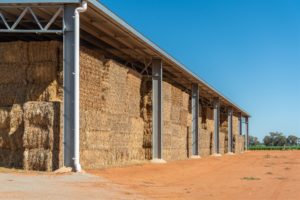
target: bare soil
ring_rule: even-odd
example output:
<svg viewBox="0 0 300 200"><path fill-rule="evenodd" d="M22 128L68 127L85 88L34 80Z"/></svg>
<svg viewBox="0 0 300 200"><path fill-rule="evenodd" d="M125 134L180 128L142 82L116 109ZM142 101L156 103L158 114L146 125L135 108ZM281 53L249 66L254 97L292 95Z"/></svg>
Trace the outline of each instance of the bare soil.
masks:
<svg viewBox="0 0 300 200"><path fill-rule="evenodd" d="M212 199L249 199L253 200L257 199L272 200L280 199L284 200L295 199L299 199L300 195L300 151L258 151L256 152L248 152L238 155L231 156L227 155L220 157L210 157L199 159L170 162L166 164L144 164L132 166L94 170L87 170L88 174L78 174L70 173L62 174L29 172L16 170L9 170L0 168L0 199L102 199L203 199L207 200Z"/></svg>
<svg viewBox="0 0 300 200"><path fill-rule="evenodd" d="M227 155L220 157L210 157L194 160L176 161L161 165L148 164L144 165L119 168L114 168L102 170L93 170L88 172L107 178L115 183L120 184L127 188L152 199L203 199L207 200L212 199L229 199L274 200L278 199L287 200L292 200L300 199L300 151L258 151L254 152L248 152L238 155L231 156Z"/></svg>

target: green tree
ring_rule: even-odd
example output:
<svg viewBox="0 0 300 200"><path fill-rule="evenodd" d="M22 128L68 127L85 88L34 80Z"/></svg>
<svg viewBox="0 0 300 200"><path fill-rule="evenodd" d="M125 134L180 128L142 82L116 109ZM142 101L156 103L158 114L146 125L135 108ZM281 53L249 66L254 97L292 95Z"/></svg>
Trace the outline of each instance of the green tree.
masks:
<svg viewBox="0 0 300 200"><path fill-rule="evenodd" d="M289 135L287 138L287 145L293 146L298 144L298 142L299 138L297 136L293 135Z"/></svg>
<svg viewBox="0 0 300 200"><path fill-rule="evenodd" d="M269 135L265 136L263 140L265 145L268 146L283 146L287 144L287 138L282 134L284 133L276 132L270 132Z"/></svg>
<svg viewBox="0 0 300 200"><path fill-rule="evenodd" d="M259 143L258 138L250 135L249 138L249 142L250 146L254 146L259 145Z"/></svg>
<svg viewBox="0 0 300 200"><path fill-rule="evenodd" d="M268 135L264 137L263 141L266 146L273 146L273 144L272 137Z"/></svg>
<svg viewBox="0 0 300 200"><path fill-rule="evenodd" d="M278 135L274 138L274 146L283 146L287 144L287 140L285 136L282 134Z"/></svg>

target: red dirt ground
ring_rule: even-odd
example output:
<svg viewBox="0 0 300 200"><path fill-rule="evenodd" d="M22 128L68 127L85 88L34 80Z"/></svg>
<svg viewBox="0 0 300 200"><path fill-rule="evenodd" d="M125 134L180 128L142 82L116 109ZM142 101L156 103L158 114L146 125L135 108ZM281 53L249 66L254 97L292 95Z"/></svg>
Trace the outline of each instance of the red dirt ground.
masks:
<svg viewBox="0 0 300 200"><path fill-rule="evenodd" d="M285 200L294 199L292 200L300 199L300 151L258 151L256 152L247 152L243 154L231 156L227 155L220 157L209 157L196 160L190 160L170 162L166 164L152 164L97 170L88 170L89 173L104 177L132 192L132 195L141 195L153 199L202 199L206 200L213 199L230 199L273 200L280 199Z"/></svg>

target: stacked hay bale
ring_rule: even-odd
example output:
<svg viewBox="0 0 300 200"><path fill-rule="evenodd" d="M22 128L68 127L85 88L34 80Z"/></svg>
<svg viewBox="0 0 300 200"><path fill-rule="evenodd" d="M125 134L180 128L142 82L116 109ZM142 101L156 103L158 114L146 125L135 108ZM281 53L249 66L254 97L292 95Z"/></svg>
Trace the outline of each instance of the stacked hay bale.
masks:
<svg viewBox="0 0 300 200"><path fill-rule="evenodd" d="M106 61L102 61L95 51L91 51L87 49L83 48L81 54L81 88L80 86L81 96L80 102L81 108L81 161L82 166L86 168L97 168L110 165L122 165L136 160L140 161L146 159L145 150L143 146L144 140L144 122L141 116L141 76L128 68L112 60Z"/></svg>
<svg viewBox="0 0 300 200"><path fill-rule="evenodd" d="M164 80L163 85L163 101L164 105L163 109L163 121L164 125L163 129L164 133L163 142L163 157L167 160L171 160L186 159L190 153L191 141L191 128L190 102L190 95L184 91L168 82Z"/></svg>
<svg viewBox="0 0 300 200"><path fill-rule="evenodd" d="M203 157L211 155L212 134L213 136L212 132L205 129L201 129L200 132L200 147L199 152L200 150L200 156Z"/></svg>
<svg viewBox="0 0 300 200"><path fill-rule="evenodd" d="M24 149L23 160L23 168L29 170L36 170L51 171L59 168L59 156L60 146L59 146L61 139L59 120L60 107L60 103L50 102L28 102L24 104L23 109L24 114L23 116L24 122L23 145Z"/></svg>
<svg viewBox="0 0 300 200"><path fill-rule="evenodd" d="M227 153L228 151L228 123L227 114L223 113L221 113L220 118L220 136L221 134L220 141L220 153L223 154Z"/></svg>
<svg viewBox="0 0 300 200"><path fill-rule="evenodd" d="M145 158L149 160L152 158L152 79L147 77L142 78L141 93L141 97L142 95L141 104L141 115L144 121L143 138L143 147L145 150Z"/></svg>
<svg viewBox="0 0 300 200"><path fill-rule="evenodd" d="M242 153L244 150L244 137L241 135L239 135L239 119L237 114L234 114L233 117L233 136L234 134L233 141L233 148L234 152L238 154L238 153Z"/></svg>
<svg viewBox="0 0 300 200"><path fill-rule="evenodd" d="M219 139L219 143L220 147L219 152L221 154L227 153L225 151L226 148L227 150L226 136L227 134L223 132L218 133L220 134Z"/></svg>
<svg viewBox="0 0 300 200"><path fill-rule="evenodd" d="M23 120L23 110L21 106L17 104L15 104L9 107L1 107L0 110L0 166L9 167L22 168L23 164L23 151L24 153L23 140L24 125Z"/></svg>
<svg viewBox="0 0 300 200"><path fill-rule="evenodd" d="M244 141L244 136L240 135L234 135L233 141L234 145L233 144L234 148L234 152L237 154L244 152L244 143L245 139Z"/></svg>
<svg viewBox="0 0 300 200"><path fill-rule="evenodd" d="M0 166L14 167L39 170L52 170L58 168L60 160L58 155L61 141L60 136L61 129L53 127L59 127L60 121L59 117L54 117L60 114L59 105L62 99L58 97L57 92L58 88L57 77L59 58L59 48L60 44L57 42L12 42L8 43L0 43L0 69L3 74L0 80L0 118L1 123L0 128ZM57 142L56 146L53 144Z"/></svg>
<svg viewBox="0 0 300 200"><path fill-rule="evenodd" d="M237 115L235 114L233 114L232 121L233 131L233 135L239 135L239 120Z"/></svg>
<svg viewBox="0 0 300 200"><path fill-rule="evenodd" d="M203 157L211 155L211 149L213 133L213 122L211 118L212 116L211 109L205 106L201 105L200 114L199 124L200 130L199 142L200 148L199 146L200 156Z"/></svg>

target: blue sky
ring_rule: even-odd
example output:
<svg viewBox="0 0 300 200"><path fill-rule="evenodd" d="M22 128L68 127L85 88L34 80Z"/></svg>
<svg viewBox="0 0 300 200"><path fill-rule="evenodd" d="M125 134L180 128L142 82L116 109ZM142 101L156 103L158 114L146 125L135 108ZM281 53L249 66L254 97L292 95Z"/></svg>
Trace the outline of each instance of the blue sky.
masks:
<svg viewBox="0 0 300 200"><path fill-rule="evenodd" d="M257 136L261 139L270 131L280 131L286 134L297 134L300 138L300 11L300 0L185 0L128 0L124 1L116 0L101 0L101 2L148 38L157 44L186 66L220 91L251 114L250 125L250 134Z"/></svg>

